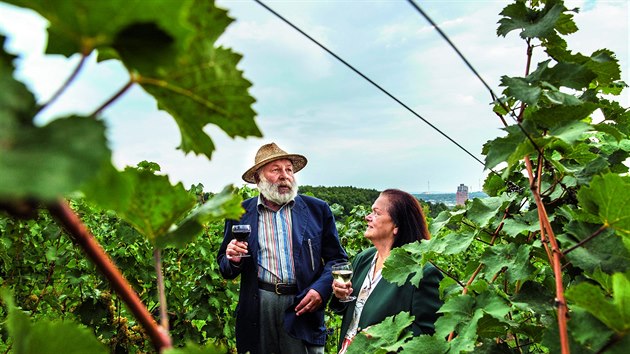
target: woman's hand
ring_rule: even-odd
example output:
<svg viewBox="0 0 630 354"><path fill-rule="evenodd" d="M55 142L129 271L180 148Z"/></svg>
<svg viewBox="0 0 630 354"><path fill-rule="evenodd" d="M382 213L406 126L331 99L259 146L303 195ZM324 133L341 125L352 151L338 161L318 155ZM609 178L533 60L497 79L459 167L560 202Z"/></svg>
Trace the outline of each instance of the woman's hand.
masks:
<svg viewBox="0 0 630 354"><path fill-rule="evenodd" d="M353 290L351 282L344 283L336 281L338 280L333 280L332 287L334 295L339 299L341 299L345 298L351 294L352 294Z"/></svg>

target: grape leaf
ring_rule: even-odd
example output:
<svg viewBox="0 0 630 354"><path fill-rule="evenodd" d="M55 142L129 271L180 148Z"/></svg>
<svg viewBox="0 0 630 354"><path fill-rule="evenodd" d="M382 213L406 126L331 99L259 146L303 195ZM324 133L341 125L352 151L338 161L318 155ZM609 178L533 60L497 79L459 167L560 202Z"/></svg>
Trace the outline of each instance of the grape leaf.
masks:
<svg viewBox="0 0 630 354"><path fill-rule="evenodd" d="M583 134L591 130L591 125L580 121L574 121L567 124L555 127L549 131L549 136L554 137L560 139L568 144L573 144L581 138L583 137Z"/></svg>
<svg viewBox="0 0 630 354"><path fill-rule="evenodd" d="M119 216L128 222L139 232L154 244L163 236L192 209L195 204L195 198L185 190L181 182L174 186L170 183L167 176L158 176L147 170L141 170L133 168L127 168L121 174L130 181L132 187L129 202L126 206L116 211Z"/></svg>
<svg viewBox="0 0 630 354"><path fill-rule="evenodd" d="M251 84L236 67L241 57L228 49L214 47L214 42L231 21L224 10L216 8L212 2L200 1L142 0L82 1L37 1L11 0L14 5L32 8L50 21L48 53L70 55L77 53L88 54L96 49L104 53L102 59L119 58L128 69L133 82L137 82L158 101L158 107L172 115L180 129L182 140L179 147L186 153L193 152L211 157L215 147L213 141L202 129L209 124L215 124L231 137L263 136L254 121L255 113L251 107L255 100L247 93Z"/></svg>
<svg viewBox="0 0 630 354"><path fill-rule="evenodd" d="M498 35L506 36L510 31L518 29L523 29L520 33L521 38L544 38L554 34L555 27L559 22L562 32L571 31L570 21L571 22L570 16L562 13L567 10L561 3L551 2L546 3L544 8L538 11L526 8L524 2L517 2L516 4L512 4L503 9L500 15L505 16L499 20L500 25L497 30Z"/></svg>
<svg viewBox="0 0 630 354"><path fill-rule="evenodd" d="M412 338L410 341L406 342L402 345L402 352L412 353L435 354L442 354L446 353L449 349L449 343L443 338L435 336L424 335L420 335Z"/></svg>
<svg viewBox="0 0 630 354"><path fill-rule="evenodd" d="M58 119L42 127L24 126L12 136L12 143L1 147L0 162L0 169L3 177L0 186L0 197L10 196L20 198L33 197L47 200L51 200L78 190L81 185L97 175L104 163L110 159L111 154L107 146L105 135L105 128L103 123L86 117L74 117ZM78 137L72 140L67 137Z"/></svg>
<svg viewBox="0 0 630 354"><path fill-rule="evenodd" d="M608 299L602 292L598 286L585 282L580 283L567 289L565 293L567 298L590 313L611 329L618 333L622 334L627 333L630 329L630 281L627 276L622 273L615 273L612 280L613 284L612 300Z"/></svg>
<svg viewBox="0 0 630 354"><path fill-rule="evenodd" d="M505 268L505 275L509 283L517 281L523 281L529 279L534 272L534 268L529 260L532 246L528 245L517 245L513 243L502 245L496 245L487 249L482 258L482 262L485 266L484 273L484 278L489 281L493 278L495 274Z"/></svg>
<svg viewBox="0 0 630 354"><path fill-rule="evenodd" d="M35 127L32 122L32 118L36 111L36 106L34 97L23 84L12 78L13 66L11 62L14 57L5 53L3 48L0 52L0 84L3 89L0 92L0 171L2 171L0 182L0 199L9 198L40 198L46 200L54 199L77 190L81 184L93 177L100 169L101 165L110 158L110 152L107 147L103 123L83 117L71 117L56 120L43 127ZM81 137L81 139L68 139L68 137Z"/></svg>
<svg viewBox="0 0 630 354"><path fill-rule="evenodd" d="M412 336L412 334L404 330L413 323L414 317L405 311L398 314L385 318L381 323L371 326L361 331L356 335L348 349L347 354L360 353L383 353L397 352L403 342Z"/></svg>
<svg viewBox="0 0 630 354"><path fill-rule="evenodd" d="M542 90L539 86L531 82L525 78L503 76L501 79L501 86L506 86L505 93L506 94L526 103L531 106L536 106L541 96Z"/></svg>
<svg viewBox="0 0 630 354"><path fill-rule="evenodd" d="M195 210L180 223L176 228L169 230L166 234L160 235L156 238L156 245L161 248L168 246L182 247L203 232L205 224L214 221L221 221L225 219L239 219L244 211L241 205L242 198L234 193L235 189L233 186L226 186L222 191L200 207Z"/></svg>
<svg viewBox="0 0 630 354"><path fill-rule="evenodd" d="M163 70L158 77L144 76L143 72L138 79L143 88L158 100L158 107L171 114L180 128L182 139L179 147L186 153L191 151L204 154L210 158L214 147L212 140L204 133L203 128L209 124L215 124L231 137L262 136L253 119L256 114L251 107L255 100L247 93L251 83L243 77L242 72L236 68L241 56L227 49L213 47L212 36L206 37L206 32L216 32L216 26L225 26L221 21L210 21L201 17L221 11L209 2L196 2L191 12L190 22L194 24L196 32L189 47L178 58L176 66Z"/></svg>
<svg viewBox="0 0 630 354"><path fill-rule="evenodd" d="M583 269L591 274L598 269L600 269L607 273L624 272L628 270L630 266L630 252L626 249L620 237L614 237L614 230L608 229L601 232L596 239L577 248L565 255L572 264ZM563 234L556 235L561 243L563 248L568 248L578 242L588 237L597 231L597 226L575 220L571 220L565 227L567 234L573 235L575 239L570 239L567 235Z"/></svg>
<svg viewBox="0 0 630 354"><path fill-rule="evenodd" d="M30 123L36 107L36 103L34 97L24 84L14 79L13 75L14 69L13 61L16 57L4 51L4 47L5 37L0 35L0 134L0 150L12 145L13 137L20 128L20 125Z"/></svg>
<svg viewBox="0 0 630 354"><path fill-rule="evenodd" d="M504 128L508 132L507 136L497 138L484 144L482 152L486 156L485 165L485 169L491 169L503 162L507 163L508 167L505 171L504 176L510 173L511 169L518 165L524 156L537 153L536 149L529 139L525 135L525 134L518 125L512 125ZM521 123L522 128L530 134L531 129L527 129L528 121ZM542 142L534 136L531 137L538 145L542 145Z"/></svg>
<svg viewBox="0 0 630 354"><path fill-rule="evenodd" d="M498 197L478 198L473 199L472 205L466 214L467 218L481 228L491 225L493 221L498 221L498 218L502 217L501 213L497 218L497 214L502 212L509 204L512 198L511 198L506 195L502 195Z"/></svg>
<svg viewBox="0 0 630 354"><path fill-rule="evenodd" d="M392 249L390 255L385 262L382 272L383 278L400 286L409 281L413 284L419 284L419 283L423 276L422 266L424 261L422 259L424 254L419 250L420 244L414 243Z"/></svg>
<svg viewBox="0 0 630 354"><path fill-rule="evenodd" d="M630 237L630 192L630 178L620 176L616 174L606 174L593 177L590 186L584 187L578 191L578 199L581 206L588 212L599 217L604 226L614 228L619 235L623 237Z"/></svg>
<svg viewBox="0 0 630 354"><path fill-rule="evenodd" d="M14 353L19 354L39 353L44 354L66 353L71 354L79 354L88 353L103 354L107 353L106 347L98 341L90 329L78 325L67 319L63 321L57 321L43 320L33 323L27 315L15 306L12 298L7 291L2 291L2 299L8 307L7 323L7 327L9 334L13 340L12 344Z"/></svg>
<svg viewBox="0 0 630 354"><path fill-rule="evenodd" d="M435 336L442 337L448 336L450 332L455 331L457 335L451 342L451 352L472 351L475 346L478 330L485 330L488 328L478 327L482 318L487 315L497 320L501 323L507 323L505 317L510 310L510 307L504 299L500 298L497 294L490 291L484 291L475 298L469 295L461 295L448 299L439 311L443 316L438 319L435 324L436 330ZM496 322L491 325L496 326Z"/></svg>
<svg viewBox="0 0 630 354"><path fill-rule="evenodd" d="M77 52L87 55L96 49L109 49L113 46L120 46L120 36L124 34L128 44L136 44L136 50L130 45L122 47L131 51L127 57L135 57L136 53L148 51L156 55L144 57L144 65L152 66L155 71L159 65L166 63L165 57L172 60L177 52L185 48L185 43L190 40L191 30L182 19L192 1L148 0L119 0L97 1L67 0L60 1L40 0L8 0L7 2L19 6L33 9L49 21L47 54L59 54L69 57ZM126 64L136 61L130 59ZM150 32L147 27L152 27Z"/></svg>

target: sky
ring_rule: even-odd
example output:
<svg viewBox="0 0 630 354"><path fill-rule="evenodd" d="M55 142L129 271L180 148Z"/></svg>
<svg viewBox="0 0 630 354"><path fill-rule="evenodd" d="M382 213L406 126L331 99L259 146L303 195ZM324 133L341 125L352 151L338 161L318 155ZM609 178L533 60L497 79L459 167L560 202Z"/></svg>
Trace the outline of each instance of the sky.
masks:
<svg viewBox="0 0 630 354"><path fill-rule="evenodd" d="M274 142L287 152L301 154L308 158L308 165L295 176L299 184L318 186L351 186L376 189L399 188L414 193L455 192L460 184L468 186L470 191L479 191L487 174L483 165L395 101L257 3L249 0L216 1L235 20L217 42L243 55L239 68L253 85L249 92L255 99L256 123L263 134L262 138L231 138L213 125L205 128L217 147L212 160L176 149L180 142L180 135L174 120L157 108L154 100L139 87L134 87L103 113L115 165L120 169L144 160L158 163L173 184L182 182L186 188L201 182L207 191L218 192L227 184L245 185L240 176L253 164L256 151L263 143ZM490 93L431 25L407 1L381 0L291 0L275 1L267 0L266 4L357 69L482 161L482 147L488 141L503 135L501 122L492 110ZM525 73L526 45L514 30L506 38L495 35L502 8L511 2L500 0L415 0L416 4L441 28L496 93L501 94L500 76L521 76ZM80 58L44 55L47 22L33 12L0 3L0 34L9 37L4 49L20 57L16 62L16 77L27 85L40 102L46 102L69 75ZM580 12L573 17L580 31L565 38L569 49L587 55L605 47L615 52L622 70L622 80L629 83L629 5L627 0L565 1L567 8L580 7ZM45 124L55 118L69 113L90 114L128 81L128 74L120 64L113 61L97 63L93 55L74 84L49 108L36 117L37 124ZM627 90L618 100L625 108L629 106ZM534 64L545 59L537 48Z"/></svg>

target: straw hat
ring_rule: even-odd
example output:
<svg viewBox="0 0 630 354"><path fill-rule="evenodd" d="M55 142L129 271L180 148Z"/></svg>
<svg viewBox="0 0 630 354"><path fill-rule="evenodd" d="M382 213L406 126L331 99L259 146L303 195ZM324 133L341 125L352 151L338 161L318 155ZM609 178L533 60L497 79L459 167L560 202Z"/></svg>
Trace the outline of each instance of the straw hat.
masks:
<svg viewBox="0 0 630 354"><path fill-rule="evenodd" d="M292 161L293 165L294 173L296 173L302 169L307 163L306 157L298 154L290 154L279 148L274 142L266 144L261 147L256 154L255 159L255 165L246 171L242 176L243 180L250 183L256 183L254 176L257 170L266 164L273 161L281 159L288 159Z"/></svg>

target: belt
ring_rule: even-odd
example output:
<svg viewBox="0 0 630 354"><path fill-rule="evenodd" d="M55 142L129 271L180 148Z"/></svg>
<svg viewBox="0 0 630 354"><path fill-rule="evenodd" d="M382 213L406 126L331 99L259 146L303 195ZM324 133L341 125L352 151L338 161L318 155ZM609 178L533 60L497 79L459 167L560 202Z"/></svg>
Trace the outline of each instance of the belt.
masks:
<svg viewBox="0 0 630 354"><path fill-rule="evenodd" d="M266 290L264 291L274 292L278 295L290 295L297 294L298 292L297 284L285 283L277 283L273 284L259 281L258 284L259 289Z"/></svg>

